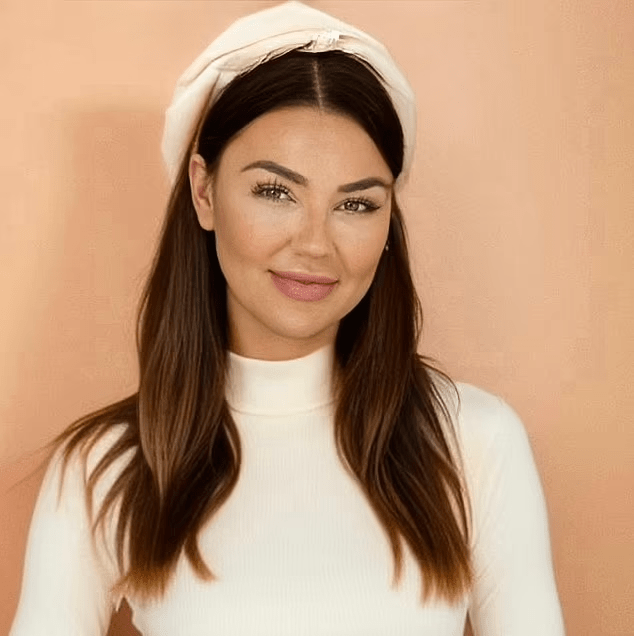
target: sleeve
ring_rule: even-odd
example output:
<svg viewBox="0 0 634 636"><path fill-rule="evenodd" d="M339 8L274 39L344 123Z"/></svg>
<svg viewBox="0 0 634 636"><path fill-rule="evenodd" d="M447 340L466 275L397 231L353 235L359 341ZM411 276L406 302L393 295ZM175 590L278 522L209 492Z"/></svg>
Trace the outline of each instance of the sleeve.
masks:
<svg viewBox="0 0 634 636"><path fill-rule="evenodd" d="M62 452L59 448L50 461L41 486L34 510L28 536L20 598L9 636L96 636L106 634L113 606L109 593L114 581L114 570L93 541L85 501L84 463L74 452L65 470L61 492L60 487Z"/></svg>
<svg viewBox="0 0 634 636"><path fill-rule="evenodd" d="M492 403L487 414L479 413L480 418L486 417L490 420L483 426L485 433L477 445L476 460L472 463L470 493L473 518L472 542L475 577L469 612L475 636L564 636L564 625L552 563L546 503L527 434L517 414L500 398L490 396Z"/></svg>

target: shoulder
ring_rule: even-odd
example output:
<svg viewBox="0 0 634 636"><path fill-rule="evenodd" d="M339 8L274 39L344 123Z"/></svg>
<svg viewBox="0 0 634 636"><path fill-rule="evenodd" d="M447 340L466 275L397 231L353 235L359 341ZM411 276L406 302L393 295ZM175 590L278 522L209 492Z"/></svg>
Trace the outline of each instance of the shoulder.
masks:
<svg viewBox="0 0 634 636"><path fill-rule="evenodd" d="M72 471L77 471L89 475L114 446L122 439L129 427L126 423L118 423L97 434L93 433L89 435L82 434L78 443L69 443L78 436L75 432L61 443L56 445L55 449L50 458L48 471L63 465Z"/></svg>
<svg viewBox="0 0 634 636"><path fill-rule="evenodd" d="M485 470L490 473L498 466L515 458L531 456L530 444L526 429L517 412L502 397L476 386L465 382L455 382L455 391L445 382L436 383L441 397L447 409L466 471L472 474Z"/></svg>
<svg viewBox="0 0 634 636"><path fill-rule="evenodd" d="M110 427L99 435L93 440L83 440L71 448L68 440L59 445L51 456L44 479L44 484L50 488L55 487L58 497L58 503L64 500L78 502L84 499L78 495L85 495L89 479L101 462L122 438L128 429L128 424L120 423ZM93 501L93 510L99 506L103 499L131 458L132 448L110 461L98 478L95 485Z"/></svg>
<svg viewBox="0 0 634 636"><path fill-rule="evenodd" d="M135 449L129 449L105 463L103 469L96 473L96 478L92 484L90 478L99 467L101 462L123 437L128 429L128 424L122 423L111 426L95 439L93 444L81 444L69 450L68 441L58 447L51 458L42 484L36 507L36 516L40 519L45 519L48 528L51 524L63 525L69 534L77 534L81 528L87 529L92 526L117 479L131 460ZM116 567L115 547L116 526L118 518L119 502L107 508L100 536L101 540L96 543L98 558L102 566L112 574Z"/></svg>
<svg viewBox="0 0 634 636"><path fill-rule="evenodd" d="M496 439L501 440L525 435L525 430L518 414L502 397L471 384L461 382L457 382L458 403L454 409L454 423L457 429L457 433L466 441L473 443L490 443Z"/></svg>

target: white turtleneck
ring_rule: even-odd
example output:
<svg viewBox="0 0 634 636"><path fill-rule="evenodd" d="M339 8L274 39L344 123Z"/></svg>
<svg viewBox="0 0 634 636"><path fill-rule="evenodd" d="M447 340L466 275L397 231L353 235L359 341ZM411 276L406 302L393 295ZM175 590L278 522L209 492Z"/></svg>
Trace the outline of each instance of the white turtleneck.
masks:
<svg viewBox="0 0 634 636"><path fill-rule="evenodd" d="M280 362L252 360L231 353L227 398L241 438L243 457L239 480L229 500L201 532L199 543L204 560L218 578L213 584L197 579L185 558L181 558L173 581L161 602L143 603L129 597L135 626L146 636L462 636L468 610L477 636L563 636L563 623L552 570L545 503L526 433L515 413L501 399L467 384L458 384L461 405L455 421L471 501L474 527L472 548L477 579L472 594L454 607L441 602L420 603L420 576L412 554L405 545L405 572L400 586L392 589L393 560L387 537L358 486L343 467L335 451L331 389L332 347L326 347L303 358ZM53 458L43 482L31 523L20 602L10 636L94 636L105 634L114 602L108 591L116 577L110 537L92 546L84 502L84 475L77 461L69 467L59 503L56 498L60 474L59 454ZM89 457L89 469L122 430L106 436ZM126 458L122 458L101 483L96 497L102 496Z"/></svg>

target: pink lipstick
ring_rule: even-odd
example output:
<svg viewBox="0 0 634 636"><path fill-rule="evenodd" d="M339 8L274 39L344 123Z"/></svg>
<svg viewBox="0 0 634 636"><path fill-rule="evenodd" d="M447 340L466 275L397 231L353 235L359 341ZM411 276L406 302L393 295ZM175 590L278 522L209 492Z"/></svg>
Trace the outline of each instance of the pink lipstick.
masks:
<svg viewBox="0 0 634 636"><path fill-rule="evenodd" d="M272 279L274 284L279 291L288 297L296 300L305 301L316 301L321 300L328 296L333 290L338 280L329 277L313 275L296 272L275 272L271 271Z"/></svg>

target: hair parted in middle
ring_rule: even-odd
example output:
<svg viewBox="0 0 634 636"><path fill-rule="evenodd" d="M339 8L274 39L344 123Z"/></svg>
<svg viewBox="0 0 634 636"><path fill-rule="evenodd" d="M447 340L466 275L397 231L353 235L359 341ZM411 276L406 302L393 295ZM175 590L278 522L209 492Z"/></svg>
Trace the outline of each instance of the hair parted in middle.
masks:
<svg viewBox="0 0 634 636"><path fill-rule="evenodd" d="M116 548L121 575L116 590L145 598L159 598L165 591L183 552L200 578L214 580L213 572L200 555L196 535L227 500L238 480L241 460L240 439L225 396L229 343L225 280L216 255L214 232L201 228L192 201L188 173L189 155L199 152L212 175L227 145L242 129L263 114L285 106L310 106L350 117L369 134L396 179L403 166L403 135L400 122L380 77L365 62L339 51L312 53L297 50L269 60L235 78L204 113L184 159L169 200L158 249L138 308L137 341L140 380L137 393L77 420L53 442L64 446L65 460L78 447L86 454L107 431L124 424L122 432L90 474L87 495L91 505L96 483L123 454L132 454L98 508L93 530L118 506ZM423 582L422 601L432 595L454 602L460 600L472 583L467 497L458 456L452 449L454 433L442 386L454 389L452 381L416 352L422 326L422 312L411 275L403 217L393 195L388 250L382 252L374 279L364 298L340 323L335 344L336 383L335 439L340 460L359 485L389 537L395 564L393 583L401 579L404 539L420 567Z"/></svg>

